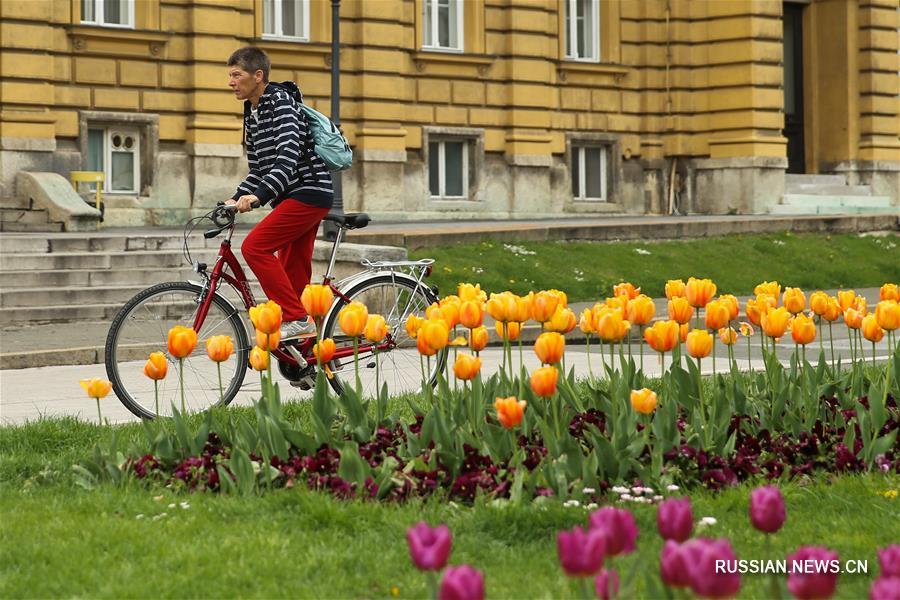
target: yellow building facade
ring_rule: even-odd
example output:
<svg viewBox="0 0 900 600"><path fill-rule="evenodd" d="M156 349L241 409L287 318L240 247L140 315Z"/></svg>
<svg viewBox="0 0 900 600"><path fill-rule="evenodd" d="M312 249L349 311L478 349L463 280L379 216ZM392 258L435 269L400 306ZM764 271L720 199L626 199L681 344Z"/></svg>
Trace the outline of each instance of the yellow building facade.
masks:
<svg viewBox="0 0 900 600"><path fill-rule="evenodd" d="M672 211L714 214L767 213L785 194L785 172L841 174L900 205L900 88L898 49L899 14L897 0L622 0L342 0L341 5L341 124L355 152L354 166L343 174L344 209L397 219L547 217L581 214L658 214ZM242 147L241 107L227 87L226 59L235 48L252 43L266 49L273 61L272 81L296 80L309 104L327 113L330 105L331 2L327 0L0 0L0 198L12 196L18 171L103 170L109 223L180 223L190 213L230 196L247 169Z"/></svg>

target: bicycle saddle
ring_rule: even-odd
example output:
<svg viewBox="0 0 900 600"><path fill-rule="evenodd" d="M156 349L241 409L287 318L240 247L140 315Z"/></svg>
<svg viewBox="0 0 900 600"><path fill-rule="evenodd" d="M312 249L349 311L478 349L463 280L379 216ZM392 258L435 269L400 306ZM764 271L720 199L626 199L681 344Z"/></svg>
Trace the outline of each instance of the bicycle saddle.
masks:
<svg viewBox="0 0 900 600"><path fill-rule="evenodd" d="M324 220L333 222L345 229L358 229L366 227L369 223L371 219L366 213L349 213L341 215L335 214L327 214Z"/></svg>

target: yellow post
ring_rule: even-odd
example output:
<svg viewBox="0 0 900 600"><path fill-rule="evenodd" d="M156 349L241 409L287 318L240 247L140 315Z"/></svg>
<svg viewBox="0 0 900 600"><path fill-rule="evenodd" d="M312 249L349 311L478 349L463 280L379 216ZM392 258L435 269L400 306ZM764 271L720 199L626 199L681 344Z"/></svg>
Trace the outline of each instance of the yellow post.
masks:
<svg viewBox="0 0 900 600"><path fill-rule="evenodd" d="M95 183L95 208L100 212L102 201L102 190L105 180L105 176L103 172L91 171L70 171L70 179L77 194L79 183ZM100 227L100 221L98 221L97 226ZM101 219L102 221L102 212Z"/></svg>

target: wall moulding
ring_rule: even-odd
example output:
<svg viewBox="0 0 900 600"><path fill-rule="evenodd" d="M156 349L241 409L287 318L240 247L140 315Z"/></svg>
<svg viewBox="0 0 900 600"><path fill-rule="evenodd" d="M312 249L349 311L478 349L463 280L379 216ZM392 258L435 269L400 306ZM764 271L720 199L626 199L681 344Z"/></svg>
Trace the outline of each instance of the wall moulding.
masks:
<svg viewBox="0 0 900 600"><path fill-rule="evenodd" d="M67 34L71 40L73 49L83 54L112 56L117 57L124 55L155 59L165 59L168 42L172 34L155 31L135 30L116 28L104 28L89 26L73 25L66 28Z"/></svg>

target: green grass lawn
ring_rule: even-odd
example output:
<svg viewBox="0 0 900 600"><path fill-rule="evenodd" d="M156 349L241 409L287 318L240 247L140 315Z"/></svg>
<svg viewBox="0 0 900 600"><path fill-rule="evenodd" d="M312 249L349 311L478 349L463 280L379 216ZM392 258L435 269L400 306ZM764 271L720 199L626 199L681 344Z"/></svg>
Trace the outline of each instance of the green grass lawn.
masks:
<svg viewBox="0 0 900 600"><path fill-rule="evenodd" d="M612 285L624 280L632 282L652 297L663 297L665 280L692 276L713 278L721 293L749 294L758 282L774 280L809 291L842 287L875 287L900 280L900 235L893 233L885 236L804 234L783 233L779 235L735 236L677 241L617 242L527 242L512 244L489 240L475 245L451 245L419 250L412 253L413 258L431 257L437 260L431 280L443 294L454 293L459 282L479 283L489 292L511 291L520 294L533 290L556 288L566 291L573 302L597 300L612 294Z"/></svg>
<svg viewBox="0 0 900 600"><path fill-rule="evenodd" d="M74 485L69 468L97 442L110 436L110 429L65 419L53 419L0 431L0 597L86 596L91 597L215 597L224 596L342 598L392 597L419 598L426 596L425 579L410 565L404 535L406 528L420 520L448 523L455 536L451 564L470 563L485 573L487 596L497 598L577 597L577 588L563 576L556 555L556 531L586 524L588 511L553 502L516 506L479 503L470 507L435 499L398 505L340 501L298 488L271 492L261 497L235 497L206 494L186 494L133 482L117 488L106 484L90 492ZM691 490L695 519L712 515L719 523L702 530L701 535L731 538L739 558L779 559L803 544L824 544L839 551L841 559L868 560L869 576L841 575L837 597L864 598L877 571L876 549L899 539L900 499L884 497L884 491L900 488L898 477L879 475L833 477L823 473L814 480L798 481L784 486L789 520L768 551L747 517L749 486L714 493ZM633 571L638 574L637 597L647 597L642 576L657 571L661 540L655 530L655 506L631 505L641 530L637 551L615 565L624 576ZM746 575L743 580L743 598L767 598L767 578ZM123 438L137 437L139 425L116 426Z"/></svg>

